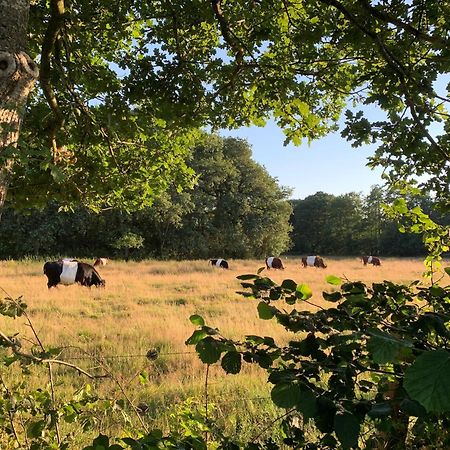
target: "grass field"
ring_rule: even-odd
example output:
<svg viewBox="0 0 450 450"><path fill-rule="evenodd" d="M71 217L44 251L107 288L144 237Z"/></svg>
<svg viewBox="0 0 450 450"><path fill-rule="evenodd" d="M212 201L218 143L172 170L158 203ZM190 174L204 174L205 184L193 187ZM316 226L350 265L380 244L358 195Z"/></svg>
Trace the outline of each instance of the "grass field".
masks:
<svg viewBox="0 0 450 450"><path fill-rule="evenodd" d="M64 347L62 357L93 373L109 372L114 377L93 382L82 377L69 368L59 367L55 369L55 381L61 398L70 395L88 381L105 398L121 398L125 392L134 405L144 401L148 408L144 416L149 428L166 427L174 406L189 397L195 397L201 404L204 392L205 368L191 348L183 344L195 328L189 321L190 314L201 314L209 326L218 327L226 337L241 338L248 334L273 336L277 342L285 342L292 337L273 321L263 321L258 318L255 301L246 299L235 293L240 287L236 275L255 272L265 264L256 260L230 260L230 271L209 266L206 261L163 262L159 261L131 262L113 261L98 270L106 281L106 289L90 289L79 286L60 286L48 291L42 269L43 261L4 261L0 263L0 288L14 299L22 295L28 306L28 313L43 345ZM216 420L225 424L231 434L238 431L250 435L278 413L269 401L270 391L264 372L254 366L248 367L239 375L226 375L220 367L211 367L209 374L209 401L216 405L214 409ZM421 259L383 259L381 267L363 266L358 258L326 258L328 269L301 268L298 258L284 259L286 270L265 272L278 283L287 278L310 285L314 293L311 303L325 306L320 293L328 288L324 278L330 274L367 282L388 280L405 283L420 278L424 268ZM23 317L15 320L0 317L0 330L7 334L19 333L24 343L35 340ZM32 383L37 386L47 383L45 370L33 370ZM144 357L151 348L159 348L160 356L154 362ZM103 431L114 424L107 420L98 425ZM149 380L142 384L139 374L145 374ZM309 304L303 304L304 309L315 309Z"/></svg>

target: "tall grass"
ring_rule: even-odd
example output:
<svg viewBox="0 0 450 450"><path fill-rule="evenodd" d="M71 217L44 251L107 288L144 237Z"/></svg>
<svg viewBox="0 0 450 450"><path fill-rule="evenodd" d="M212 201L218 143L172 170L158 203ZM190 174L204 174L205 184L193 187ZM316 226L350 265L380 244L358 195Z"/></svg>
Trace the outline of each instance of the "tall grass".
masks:
<svg viewBox="0 0 450 450"><path fill-rule="evenodd" d="M238 339L250 334L274 337L277 342L285 343L292 337L273 321L263 321L258 318L255 301L244 299L235 292L241 288L236 276L245 273L254 273L264 265L264 261L251 260L229 260L230 270L223 270L208 265L207 261L161 261L127 262L112 261L99 270L106 283L106 289L87 288L79 286L61 286L48 290L42 269L43 261L25 260L0 262L0 288L11 297L23 296L29 307L28 313L44 345L63 347L62 358L66 358L89 371L98 372L106 369L115 375L116 380L106 379L94 382L95 387L104 398L119 398L121 394L117 381L126 387L129 396L134 403L143 402L147 405L146 420L153 426L167 426L168 420L167 412L177 403L189 397L203 398L205 368L185 342L194 329L188 318L193 314L201 314L210 326L218 327L225 336ZM251 436L263 422L272 420L277 411L269 401L270 390L264 373L255 366L246 366L240 375L225 375L220 367L211 367L209 375L209 400L216 405L215 410L216 418L228 426L228 431ZM297 309L303 307L314 311L314 305L325 306L320 293L331 288L325 281L326 275L332 274L352 280L361 280L369 283L387 279L398 282L407 283L420 277L424 267L420 259L383 259L381 267L363 266L358 258L326 258L328 269L302 268L297 258L284 259L285 271L270 270L262 273L279 282L287 278L310 285L314 293L310 304L296 305ZM56 371L56 382L61 396L69 395L86 381L70 369L59 367ZM24 342L33 340L32 332L23 319L13 320L0 316L0 329L8 334L19 332ZM29 381L37 387L46 382L45 370L34 370ZM148 350L157 348L160 355L154 362L145 357ZM139 373L148 375L148 381L144 386L139 383ZM242 410L246 411L245 418L235 419Z"/></svg>

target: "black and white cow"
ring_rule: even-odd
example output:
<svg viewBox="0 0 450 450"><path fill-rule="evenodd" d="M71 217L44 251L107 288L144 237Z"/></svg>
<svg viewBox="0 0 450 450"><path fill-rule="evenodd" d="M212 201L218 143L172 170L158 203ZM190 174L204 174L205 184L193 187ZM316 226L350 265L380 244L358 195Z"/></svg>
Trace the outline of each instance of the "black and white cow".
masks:
<svg viewBox="0 0 450 450"><path fill-rule="evenodd" d="M219 267L225 269L229 269L229 266L227 261L223 259L212 259L209 261L212 266Z"/></svg>
<svg viewBox="0 0 450 450"><path fill-rule="evenodd" d="M77 283L89 287L94 286L101 287L105 287L105 282L93 266L89 264L75 260L58 260L58 261L45 262L43 270L48 279L47 285L49 289L60 284L69 285Z"/></svg>
<svg viewBox="0 0 450 450"><path fill-rule="evenodd" d="M304 268L308 267L308 266L325 269L327 266L324 261L322 257L318 256L307 256L300 259Z"/></svg>
<svg viewBox="0 0 450 450"><path fill-rule="evenodd" d="M381 266L381 262L380 258L373 256L362 256L361 258L364 266L368 265L366 264L371 264L374 266Z"/></svg>
<svg viewBox="0 0 450 450"><path fill-rule="evenodd" d="M267 257L265 260L266 267L268 270L271 269L284 269L284 267L282 261L279 257Z"/></svg>

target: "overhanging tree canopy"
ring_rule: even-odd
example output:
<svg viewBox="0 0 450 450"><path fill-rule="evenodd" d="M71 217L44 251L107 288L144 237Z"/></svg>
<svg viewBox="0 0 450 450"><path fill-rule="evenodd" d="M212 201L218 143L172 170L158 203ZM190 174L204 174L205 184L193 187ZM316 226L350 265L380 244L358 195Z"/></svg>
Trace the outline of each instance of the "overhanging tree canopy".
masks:
<svg viewBox="0 0 450 450"><path fill-rule="evenodd" d="M186 130L207 124L217 128L252 124L262 125L270 116L285 130L287 140L299 144L303 138L314 139L336 128L336 123L347 104L355 103L357 111L348 111L344 136L358 146L372 141L379 144L371 163L391 168L397 178L428 174L424 186L434 190L446 205L449 200L449 140L448 91L442 87L450 67L450 4L436 0L391 1L309 0L169 1L147 2L121 1L32 1L30 12L30 55L40 61L40 88L28 104L29 114L23 130L24 140L12 156L18 162L14 187L23 187L36 172L44 183L51 174L57 191L61 183L71 181L74 199L96 198L95 191L112 204L128 192L148 198L178 175L186 174L181 149L186 147ZM24 0L0 1L4 18L16 7L27 8ZM356 105L371 105L382 113L375 122ZM110 191L114 176L118 179L116 193ZM142 181L152 179L156 185L147 186ZM5 47L4 38L0 37L0 50Z"/></svg>

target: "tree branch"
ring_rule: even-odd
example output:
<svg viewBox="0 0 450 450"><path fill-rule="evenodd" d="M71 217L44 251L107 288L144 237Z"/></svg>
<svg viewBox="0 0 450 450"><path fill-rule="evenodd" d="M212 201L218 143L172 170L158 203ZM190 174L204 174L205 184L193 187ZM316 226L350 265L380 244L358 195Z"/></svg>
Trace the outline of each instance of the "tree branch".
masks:
<svg viewBox="0 0 450 450"><path fill-rule="evenodd" d="M212 9L218 21L222 36L225 41L228 45L233 51L235 55L236 61L240 66L243 61L244 52L243 48L236 43L233 39L231 35L231 30L227 21L224 16L223 11L221 7L221 0L211 0Z"/></svg>
<svg viewBox="0 0 450 450"><path fill-rule="evenodd" d="M110 377L106 374L100 375L94 375L87 372L83 369L75 365L62 360L54 359L41 358L31 354L20 351L21 343L9 337L0 330L0 345L2 345L11 348L12 352L18 357L35 363L48 364L52 363L67 366L72 368L78 372L86 376L91 379L104 378Z"/></svg>
<svg viewBox="0 0 450 450"><path fill-rule="evenodd" d="M51 58L54 51L56 41L60 33L64 23L64 0L51 0L50 5L50 17L45 34L42 46L41 53L40 83L48 103L54 115L54 120L49 124L50 140L55 156L57 152L56 133L64 124L64 117L60 109L57 97L51 83Z"/></svg>
<svg viewBox="0 0 450 450"><path fill-rule="evenodd" d="M358 0L365 10L369 12L372 16L386 23L390 23L396 26L413 35L417 39L431 43L443 48L448 48L450 45L450 40L436 36L430 35L416 28L410 24L405 22L385 12L374 7L366 0Z"/></svg>

